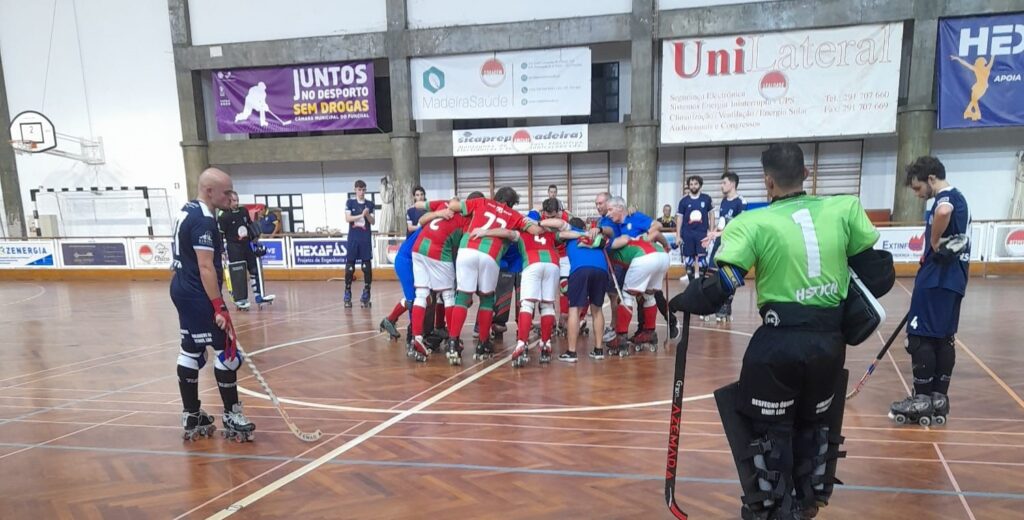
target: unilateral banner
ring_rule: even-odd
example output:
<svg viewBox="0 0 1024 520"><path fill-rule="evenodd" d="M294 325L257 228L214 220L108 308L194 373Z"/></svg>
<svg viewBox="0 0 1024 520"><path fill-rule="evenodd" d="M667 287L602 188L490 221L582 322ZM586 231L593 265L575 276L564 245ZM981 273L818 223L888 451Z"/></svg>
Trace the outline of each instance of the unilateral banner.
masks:
<svg viewBox="0 0 1024 520"><path fill-rule="evenodd" d="M698 143L891 133L895 131L903 31L902 23L665 41L663 45L661 103L661 142L666 143Z"/></svg>
<svg viewBox="0 0 1024 520"><path fill-rule="evenodd" d="M505 128L466 130L456 130L452 132L453 156L532 154L549 153L585 152L588 148L588 125L565 125L563 126L545 126L521 128Z"/></svg>
<svg viewBox="0 0 1024 520"><path fill-rule="evenodd" d="M240 69L212 71L218 130L222 133L263 133L377 128L374 82L374 69L372 60L355 62L249 69Z"/></svg>
<svg viewBox="0 0 1024 520"><path fill-rule="evenodd" d="M944 19L939 22L936 62L938 88L938 128L964 128L1024 125L1024 12L998 16Z"/></svg>
<svg viewBox="0 0 1024 520"><path fill-rule="evenodd" d="M449 56L411 59L412 100L414 117L421 120L442 119L470 119L590 114L591 107L591 50L585 47Z"/></svg>

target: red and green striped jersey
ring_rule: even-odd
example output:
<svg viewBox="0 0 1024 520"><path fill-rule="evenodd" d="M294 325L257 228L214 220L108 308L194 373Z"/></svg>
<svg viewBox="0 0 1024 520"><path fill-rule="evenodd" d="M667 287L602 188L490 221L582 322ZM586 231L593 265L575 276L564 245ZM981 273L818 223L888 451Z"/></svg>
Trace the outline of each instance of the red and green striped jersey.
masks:
<svg viewBox="0 0 1024 520"><path fill-rule="evenodd" d="M549 263L558 264L560 256L557 250L558 244L555 232L546 231L538 235L532 235L526 234L521 236L521 240L517 243L523 262L523 268L534 263Z"/></svg>
<svg viewBox="0 0 1024 520"><path fill-rule="evenodd" d="M656 252L665 252L660 243L652 242L647 241L641 238L634 238L629 240L626 246L620 249L612 251L611 258L613 262L627 267L634 259Z"/></svg>
<svg viewBox="0 0 1024 520"><path fill-rule="evenodd" d="M497 261L503 256L508 243L503 239L493 237L471 238L469 232L478 229L484 229L501 228L513 230L525 230L532 222L507 206L486 198L479 198L462 202L462 215L469 217L469 224L465 229L467 233L462 236L460 248L477 249Z"/></svg>
<svg viewBox="0 0 1024 520"><path fill-rule="evenodd" d="M454 262L455 252L463 233L463 229L468 219L459 214L455 214L451 219L447 220L440 218L436 218L423 227L413 247L413 251L429 258L446 262ZM448 201L432 201L427 203L427 211L438 211L448 206Z"/></svg>

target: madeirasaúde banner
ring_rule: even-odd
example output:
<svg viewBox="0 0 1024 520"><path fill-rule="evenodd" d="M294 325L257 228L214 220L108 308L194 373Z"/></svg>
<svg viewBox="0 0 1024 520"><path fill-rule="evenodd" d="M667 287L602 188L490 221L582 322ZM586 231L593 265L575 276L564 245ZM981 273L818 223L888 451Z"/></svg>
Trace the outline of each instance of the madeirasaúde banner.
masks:
<svg viewBox="0 0 1024 520"><path fill-rule="evenodd" d="M895 131L903 31L902 22L828 29L674 40L663 42L661 105L661 142L666 143L697 143L891 133Z"/></svg>
<svg viewBox="0 0 1024 520"><path fill-rule="evenodd" d="M506 128L463 130L452 131L453 156L500 155L551 153L584 152L588 150L588 125L564 125L562 126L546 126L519 128Z"/></svg>
<svg viewBox="0 0 1024 520"><path fill-rule="evenodd" d="M1024 125L1024 12L997 16L944 19L939 22L939 39L936 57L938 89L938 128L961 128Z"/></svg>
<svg viewBox="0 0 1024 520"><path fill-rule="evenodd" d="M212 72L218 130L222 133L262 133L362 129L377 127L374 85L374 69L372 60L352 62L249 69L216 70Z"/></svg>
<svg viewBox="0 0 1024 520"><path fill-rule="evenodd" d="M411 59L411 75L413 114L416 119L467 119L573 115L589 115L591 108L591 50L585 47L418 58Z"/></svg>

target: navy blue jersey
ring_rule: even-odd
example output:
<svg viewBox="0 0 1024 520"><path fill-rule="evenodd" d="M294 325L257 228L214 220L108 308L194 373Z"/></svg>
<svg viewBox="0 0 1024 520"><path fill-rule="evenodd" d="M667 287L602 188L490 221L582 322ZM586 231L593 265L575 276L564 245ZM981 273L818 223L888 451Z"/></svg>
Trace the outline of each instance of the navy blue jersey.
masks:
<svg viewBox="0 0 1024 520"><path fill-rule="evenodd" d="M407 224L414 227L419 228L419 219L428 211L425 209L420 209L415 207L410 207L407 211ZM411 237L411 234L408 235Z"/></svg>
<svg viewBox="0 0 1024 520"><path fill-rule="evenodd" d="M681 198L678 205L677 214L681 216L683 224L682 229L683 233L696 234L707 234L709 227L709 213L714 207L711 197L705 193L701 193L698 197L693 197L688 194Z"/></svg>
<svg viewBox="0 0 1024 520"><path fill-rule="evenodd" d="M371 235L370 224L365 217L349 223L349 231L348 240L363 243L369 243ZM368 209L371 216L374 212L374 203L366 198L362 203L355 199L350 199L346 201L346 216L354 216L361 215L364 209Z"/></svg>
<svg viewBox="0 0 1024 520"><path fill-rule="evenodd" d="M618 237L624 234L634 238L638 237L648 232L654 221L651 217L638 211L626 216L621 224L616 224L611 218L606 216L601 218L598 225L602 228L611 228L613 235L613 239Z"/></svg>
<svg viewBox="0 0 1024 520"><path fill-rule="evenodd" d="M218 279L218 288L222 282L222 261L223 245L221 235L214 217L205 204L197 201L192 201L184 205L176 220L172 246L173 256L172 268L175 272L171 284L172 294L182 297L208 298L202 284L197 257L196 250L204 250L212 252L215 271Z"/></svg>
<svg viewBox="0 0 1024 520"><path fill-rule="evenodd" d="M730 200L724 198L720 205L719 214L720 219L724 218L724 224L726 224L743 212L746 208L746 203L742 196L738 196L735 198Z"/></svg>
<svg viewBox="0 0 1024 520"><path fill-rule="evenodd" d="M923 261L916 278L915 287L920 286L924 288L942 288L954 291L961 295L965 293L968 276L970 252L970 241L957 261L950 264L943 265L936 262L931 258L934 252L931 242L933 217L936 209L944 204L953 208L949 223L941 237L948 237L959 234L965 234L969 236L971 219L968 205L962 193L954 187L948 187L936 194L933 204L926 214L925 249L922 257Z"/></svg>

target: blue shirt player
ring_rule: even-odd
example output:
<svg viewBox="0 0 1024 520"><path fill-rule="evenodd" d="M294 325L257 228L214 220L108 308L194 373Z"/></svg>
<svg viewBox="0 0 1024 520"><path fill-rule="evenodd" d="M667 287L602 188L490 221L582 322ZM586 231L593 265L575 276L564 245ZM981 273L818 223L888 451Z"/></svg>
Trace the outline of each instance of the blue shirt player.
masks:
<svg viewBox="0 0 1024 520"><path fill-rule="evenodd" d="M710 196L701 192L704 181L702 177L694 175L687 178L687 188L689 193L683 196L678 203L676 220L677 236L681 245L681 251L687 271L687 276L691 278L697 275L693 266L698 263L702 269L707 266L706 251L702 243L707 236L709 230L710 214L714 207L713 202Z"/></svg>
<svg viewBox="0 0 1024 520"><path fill-rule="evenodd" d="M170 296L178 314L181 337L180 351L177 360L177 372L183 407L182 421L185 438L190 440L211 435L215 428L213 417L201 409L198 390L199 371L206 363L208 347L212 347L216 355L214 371L224 408L222 419L226 435L241 441L251 441L256 427L244 416L236 387L236 372L241 362L241 352L237 352L235 334L227 307L221 295L223 243L214 215L217 209L229 209L233 186L230 177L221 170L209 168L198 177L198 199L188 202L180 211L175 222L172 248L174 273L170 286Z"/></svg>
<svg viewBox="0 0 1024 520"><path fill-rule="evenodd" d="M949 410L948 390L955 361L955 335L958 329L961 302L966 290L969 271L970 245L969 241L971 217L967 203L962 193L948 183L943 164L935 157L921 156L908 166L906 183L921 199L935 199L926 215L925 248L916 278L907 320L907 350L912 359L914 378L914 395L893 403L888 416L900 422L912 422L944 424Z"/></svg>
<svg viewBox="0 0 1024 520"><path fill-rule="evenodd" d="M365 181L357 180L354 185L356 198L347 200L345 218L349 225L349 231L347 239L347 248L345 278L344 304L346 308L351 308L351 287L354 276L356 260L360 262L363 274L364 282L363 290L360 300L362 307L371 307L370 296L372 277L372 249L371 226L375 223L374 212L374 203L365 198L366 188Z"/></svg>
<svg viewBox="0 0 1024 520"><path fill-rule="evenodd" d="M568 287L569 310L568 317L568 340L567 351L559 356L559 360L572 363L577 361L576 347L579 334L580 309L585 309L589 306L595 330L604 331L604 321L602 308L609 281L607 266L603 250L605 236L600 235L592 239L585 231L585 224L581 219L574 217L568 223L569 227L559 233L559 240L567 240L566 251L570 264ZM603 335L596 335L594 350L589 354L596 359L604 359L603 341Z"/></svg>

